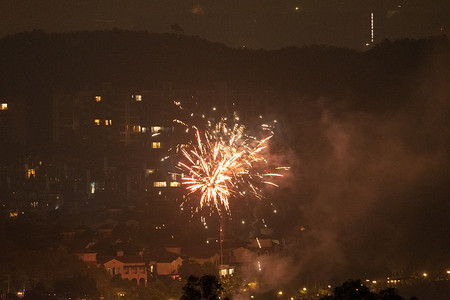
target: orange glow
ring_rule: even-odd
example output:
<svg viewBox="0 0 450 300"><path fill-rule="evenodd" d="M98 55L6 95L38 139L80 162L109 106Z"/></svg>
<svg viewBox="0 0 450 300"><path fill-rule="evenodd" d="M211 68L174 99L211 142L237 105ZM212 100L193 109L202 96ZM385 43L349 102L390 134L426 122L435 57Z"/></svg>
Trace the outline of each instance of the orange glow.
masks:
<svg viewBox="0 0 450 300"><path fill-rule="evenodd" d="M263 171L256 167L267 163L262 154L271 135L261 140L248 136L244 133L245 127L241 125L235 124L230 129L225 122L221 121L214 126L202 133L195 127L195 133L196 141L189 144L180 146L181 152L187 161L178 163L181 167L188 171L189 175L182 178L183 182L190 193L200 192L200 208L206 205L215 207L219 213L223 210L229 211L229 197L234 194L245 195L246 190L261 200L260 190L256 184L262 183L277 186L269 179L283 175ZM180 124L185 125L184 122L176 120Z"/></svg>
<svg viewBox="0 0 450 300"><path fill-rule="evenodd" d="M27 178L35 177L35 169L28 169L27 172Z"/></svg>

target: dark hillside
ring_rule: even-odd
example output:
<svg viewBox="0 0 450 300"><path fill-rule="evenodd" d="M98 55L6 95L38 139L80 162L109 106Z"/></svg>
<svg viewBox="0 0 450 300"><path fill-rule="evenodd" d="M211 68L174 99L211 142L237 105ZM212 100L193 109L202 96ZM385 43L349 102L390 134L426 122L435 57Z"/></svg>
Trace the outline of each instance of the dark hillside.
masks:
<svg viewBox="0 0 450 300"><path fill-rule="evenodd" d="M424 75L438 65L437 71L432 71L443 80L448 76L445 66L450 66L450 43L446 37L418 40L383 41L367 52L323 46L314 46L299 48L294 47L271 51L228 48L222 44L214 43L199 38L176 34L152 34L146 32L112 31L61 33L47 34L41 31L27 32L9 36L0 40L0 97L23 98L26 106L30 111L29 126L37 131L30 138L40 139L39 135L50 130L51 93L55 89L74 90L99 88L105 82L116 88L146 89L159 88L165 83L170 83L174 89L196 90L213 87L215 83L225 82L230 89L248 91L254 89L269 90L277 94L294 93L310 99L326 97L358 109L389 110L402 105L405 98L410 98L418 82L422 80ZM280 103L280 107L286 107L292 103Z"/></svg>

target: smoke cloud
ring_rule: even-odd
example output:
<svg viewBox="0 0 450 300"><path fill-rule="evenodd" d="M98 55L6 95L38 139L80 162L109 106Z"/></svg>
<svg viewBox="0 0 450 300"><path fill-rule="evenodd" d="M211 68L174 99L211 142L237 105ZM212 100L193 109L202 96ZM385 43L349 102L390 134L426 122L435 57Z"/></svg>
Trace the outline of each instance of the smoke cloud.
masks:
<svg viewBox="0 0 450 300"><path fill-rule="evenodd" d="M283 214L279 226L290 220L295 220L290 232L296 241L287 247L292 261L281 274L297 272L296 278L303 280L333 281L389 274L410 274L415 271L444 269L450 265L446 249L450 247L447 233L450 229L448 220L450 192L450 129L450 89L446 83L450 79L449 72L435 62L440 60L434 57L418 73L417 77L412 80L418 86L410 86L404 99L383 99L378 103L367 105L367 109L356 109L354 103L365 99L339 99L322 97L316 100L306 99L292 99L287 132L294 151L285 155L291 159L292 171L282 187L281 199L276 202ZM281 276L280 282L286 282L287 277Z"/></svg>

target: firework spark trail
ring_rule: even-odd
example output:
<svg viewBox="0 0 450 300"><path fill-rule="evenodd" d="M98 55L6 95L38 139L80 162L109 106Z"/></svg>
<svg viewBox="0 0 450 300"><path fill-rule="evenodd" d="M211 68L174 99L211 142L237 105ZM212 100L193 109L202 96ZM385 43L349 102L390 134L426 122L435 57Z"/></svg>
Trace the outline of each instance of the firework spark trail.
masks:
<svg viewBox="0 0 450 300"><path fill-rule="evenodd" d="M269 178L283 176L280 174L266 171L259 165L262 163L267 164L267 160L262 155L263 150L267 148L267 141L272 137L273 133L261 140L243 134L246 128L242 125L236 124L230 130L225 122L221 121L201 134L197 127L190 126L195 129L195 143L180 145L181 152L188 162L180 162L179 166L188 171L189 175L182 178L183 182L190 194L197 192L201 192L200 207L206 205L215 206L218 212L222 213L222 208L229 213L229 197L235 194L244 195L246 189L260 200L262 197L258 183L276 186ZM186 123L178 120L173 121L188 127Z"/></svg>

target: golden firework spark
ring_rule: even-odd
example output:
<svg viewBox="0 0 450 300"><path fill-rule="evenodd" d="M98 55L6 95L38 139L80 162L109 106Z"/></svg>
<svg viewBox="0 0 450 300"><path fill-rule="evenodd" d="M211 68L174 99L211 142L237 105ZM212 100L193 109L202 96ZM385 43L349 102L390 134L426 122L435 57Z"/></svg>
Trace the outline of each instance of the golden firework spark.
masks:
<svg viewBox="0 0 450 300"><path fill-rule="evenodd" d="M244 125L234 124L230 129L223 120L202 133L195 126L195 142L180 146L181 152L187 161L178 163L182 168L188 171L188 175L182 178L184 184L191 193L200 192L200 207L206 205L215 207L220 214L223 209L229 213L229 200L232 195L243 195L248 191L260 199L263 198L258 184L260 183L278 186L269 179L282 176L281 174L265 171L259 164L267 165L267 160L261 155L273 133L260 140L245 134L245 129ZM182 121L175 120L179 123L185 125Z"/></svg>

